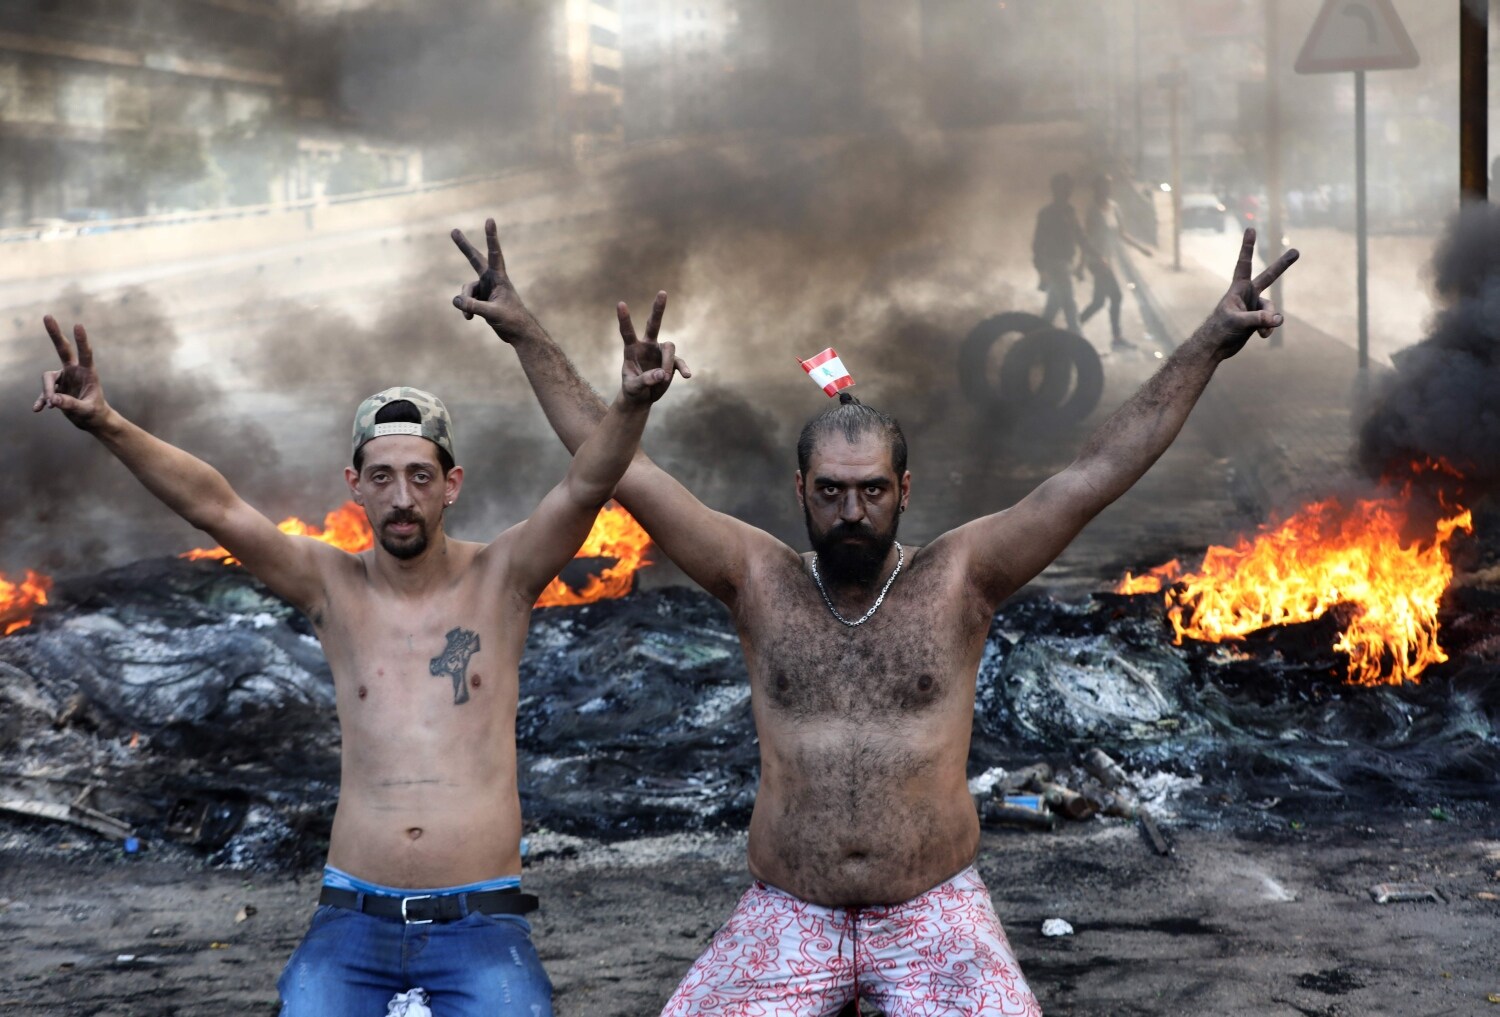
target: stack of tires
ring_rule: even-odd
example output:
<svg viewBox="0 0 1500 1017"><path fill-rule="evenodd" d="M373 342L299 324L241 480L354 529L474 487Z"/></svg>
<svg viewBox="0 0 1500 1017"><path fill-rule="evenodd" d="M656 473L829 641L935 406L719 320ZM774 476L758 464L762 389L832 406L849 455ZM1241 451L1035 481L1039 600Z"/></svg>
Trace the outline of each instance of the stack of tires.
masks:
<svg viewBox="0 0 1500 1017"><path fill-rule="evenodd" d="M1049 325L1038 316L1020 312L1006 312L981 321L964 340L958 355L959 386L966 397L992 421L1048 428L1082 423L1097 406L1103 391L1103 368L1099 355L1083 336ZM991 350L997 343L1009 336L1019 336L1004 355L996 382L989 367Z"/></svg>

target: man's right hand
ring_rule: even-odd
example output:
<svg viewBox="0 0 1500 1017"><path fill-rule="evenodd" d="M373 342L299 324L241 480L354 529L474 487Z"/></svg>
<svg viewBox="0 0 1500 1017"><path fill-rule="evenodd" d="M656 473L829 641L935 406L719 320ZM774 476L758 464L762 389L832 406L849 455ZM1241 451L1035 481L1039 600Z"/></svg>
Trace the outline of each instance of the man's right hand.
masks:
<svg viewBox="0 0 1500 1017"><path fill-rule="evenodd" d="M493 219L487 219L485 225L488 251L486 259L470 244L461 230L456 228L451 233L452 239L478 274L478 279L464 285L460 294L453 298L453 305L464 313L466 320L478 315L488 322L502 340L512 343L538 325L525 306L508 276L498 240L496 224Z"/></svg>
<svg viewBox="0 0 1500 1017"><path fill-rule="evenodd" d="M61 370L44 372L42 383L42 392L32 407L35 413L50 407L59 409L77 428L92 432L104 421L109 411L98 375L94 368L92 350L83 324L74 325L74 335L77 345L76 355L53 317L48 315L44 317L44 325L62 363Z"/></svg>

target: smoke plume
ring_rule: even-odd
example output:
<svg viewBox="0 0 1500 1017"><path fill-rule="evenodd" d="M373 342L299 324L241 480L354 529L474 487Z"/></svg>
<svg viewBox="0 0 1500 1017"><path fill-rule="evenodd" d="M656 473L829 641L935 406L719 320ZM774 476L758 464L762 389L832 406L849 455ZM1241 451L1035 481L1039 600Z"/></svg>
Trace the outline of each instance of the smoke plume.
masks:
<svg viewBox="0 0 1500 1017"><path fill-rule="evenodd" d="M41 388L40 372L13 373L0 384L0 447L11 497L0 522L0 542L9 561L52 571L183 549L202 542L202 536L162 509L118 461L91 437L74 429L59 411L48 409L39 417L30 408ZM116 302L95 301L76 287L63 292L53 305L60 324L71 342L72 322L82 319L89 328L103 387L111 404L144 429L211 462L266 495L298 486L296 475L287 473L266 433L254 419L229 419L220 415L226 391L211 379L183 376L172 362L179 351L178 335L154 299L142 290L129 290ZM33 334L38 356L27 360L57 370L58 361L39 319Z"/></svg>
<svg viewBox="0 0 1500 1017"><path fill-rule="evenodd" d="M1379 385L1359 432L1358 461L1366 473L1376 478L1394 475L1416 460L1444 460L1466 477L1466 487L1479 494L1492 494L1500 485L1500 357L1500 209L1488 204L1469 204L1451 222L1433 260L1434 286L1443 304L1426 339L1392 357L1396 370Z"/></svg>

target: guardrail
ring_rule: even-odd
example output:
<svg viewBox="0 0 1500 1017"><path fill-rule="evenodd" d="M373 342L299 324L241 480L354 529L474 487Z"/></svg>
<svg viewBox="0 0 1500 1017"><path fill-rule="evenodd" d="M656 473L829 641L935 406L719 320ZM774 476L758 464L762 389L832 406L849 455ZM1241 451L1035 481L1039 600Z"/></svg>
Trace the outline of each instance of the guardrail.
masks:
<svg viewBox="0 0 1500 1017"><path fill-rule="evenodd" d="M0 243L35 241L50 242L119 231L286 214L366 201L418 195L499 180L534 168L527 165L498 173L475 175L413 185L407 185L276 203L160 213L144 216L82 221L51 220L48 225L34 225L0 229Z"/></svg>

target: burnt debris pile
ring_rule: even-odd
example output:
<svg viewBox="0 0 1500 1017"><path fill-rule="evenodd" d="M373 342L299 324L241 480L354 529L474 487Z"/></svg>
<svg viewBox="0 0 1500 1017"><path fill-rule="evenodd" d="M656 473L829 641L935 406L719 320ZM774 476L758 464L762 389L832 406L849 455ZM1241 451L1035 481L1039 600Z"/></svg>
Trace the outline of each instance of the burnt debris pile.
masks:
<svg viewBox="0 0 1500 1017"><path fill-rule="evenodd" d="M1337 610L1311 623L1272 627L1235 642L1172 644L1159 594L1096 594L1086 603L1067 603L1039 597L1014 600L997 614L979 675L972 766L1004 765L1020 745L1036 754L1104 747L1137 771L1161 770L1199 775L1219 803L1274 799L1359 800L1424 804L1493 796L1500 778L1500 652L1492 636L1500 627L1500 594L1458 588L1445 612L1449 662L1429 669L1420 684L1368 687L1345 684L1346 659L1332 649L1340 628Z"/></svg>
<svg viewBox="0 0 1500 1017"><path fill-rule="evenodd" d="M611 837L747 823L758 774L758 748L749 707L749 686L737 637L725 610L708 596L685 588L669 587L581 606L536 611L522 664L517 733L523 811L533 822L569 833Z"/></svg>
<svg viewBox="0 0 1500 1017"><path fill-rule="evenodd" d="M241 570L214 562L155 559L60 583L31 626L0 640L0 844L47 843L82 827L108 839L181 844L218 864L299 868L321 860L337 795L339 738L328 668L305 620ZM1235 643L1173 646L1158 595L1098 594L1085 603L1018 597L995 616L979 674L970 772L977 775L1044 757L1068 760L1100 747L1137 773L1163 771L1202 776L1204 793L1183 804L1188 812L1271 798L1365 796L1423 804L1494 795L1500 766L1500 595L1459 587L1444 611L1449 662L1428 670L1420 684L1371 688L1343 685L1345 664L1331 648L1337 619L1275 629ZM745 825L753 799L758 757L743 661L731 622L719 604L696 591L670 587L594 604L536 611L522 667L518 736L523 807L530 826L601 838Z"/></svg>

